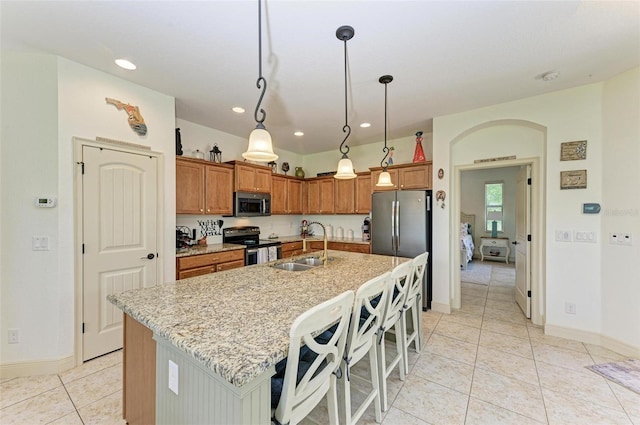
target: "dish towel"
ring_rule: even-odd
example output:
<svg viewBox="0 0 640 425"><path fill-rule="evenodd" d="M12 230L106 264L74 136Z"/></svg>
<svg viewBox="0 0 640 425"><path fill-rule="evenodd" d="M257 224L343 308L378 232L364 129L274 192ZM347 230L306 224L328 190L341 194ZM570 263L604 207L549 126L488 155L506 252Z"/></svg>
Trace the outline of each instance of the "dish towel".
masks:
<svg viewBox="0 0 640 425"><path fill-rule="evenodd" d="M266 248L259 248L257 254L257 264L260 264L265 263L269 261L268 254L268 248L264 247Z"/></svg>
<svg viewBox="0 0 640 425"><path fill-rule="evenodd" d="M269 262L274 261L278 259L277 254L277 247L275 246L270 246L272 247L268 247L268 260Z"/></svg>

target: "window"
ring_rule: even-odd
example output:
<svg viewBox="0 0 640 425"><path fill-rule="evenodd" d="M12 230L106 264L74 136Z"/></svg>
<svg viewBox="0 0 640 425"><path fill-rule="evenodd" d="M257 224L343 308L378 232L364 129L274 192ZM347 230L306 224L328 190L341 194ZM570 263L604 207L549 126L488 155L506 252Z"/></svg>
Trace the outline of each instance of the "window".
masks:
<svg viewBox="0 0 640 425"><path fill-rule="evenodd" d="M485 183L485 228L488 232L492 231L492 223L495 219L497 223L497 229L499 232L503 231L503 190L504 182L491 182L489 183Z"/></svg>

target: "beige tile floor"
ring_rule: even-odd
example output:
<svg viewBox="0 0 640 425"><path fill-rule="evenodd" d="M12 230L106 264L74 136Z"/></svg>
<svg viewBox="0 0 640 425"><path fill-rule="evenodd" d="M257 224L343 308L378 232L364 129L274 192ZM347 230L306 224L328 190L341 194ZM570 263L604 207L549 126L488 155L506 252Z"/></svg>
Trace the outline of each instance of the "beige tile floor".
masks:
<svg viewBox="0 0 640 425"><path fill-rule="evenodd" d="M514 302L513 268L493 262L490 286L462 283L463 304L461 309L445 316L431 311L423 314L424 347L420 354L410 351L411 374L402 382L395 371L389 381L390 408L383 416L383 425L465 424L469 425L518 424L587 424L591 425L630 424L640 425L640 396L585 369L586 365L618 360L626 358L602 347L544 335L543 330L527 321ZM124 424L121 418L122 378L122 352L115 352L58 375L17 378L0 381L0 424ZM368 362L364 361L353 368L354 400L359 400L368 383L362 376L366 376ZM326 408L321 403L304 423L326 423ZM368 408L359 424L375 424L373 409Z"/></svg>

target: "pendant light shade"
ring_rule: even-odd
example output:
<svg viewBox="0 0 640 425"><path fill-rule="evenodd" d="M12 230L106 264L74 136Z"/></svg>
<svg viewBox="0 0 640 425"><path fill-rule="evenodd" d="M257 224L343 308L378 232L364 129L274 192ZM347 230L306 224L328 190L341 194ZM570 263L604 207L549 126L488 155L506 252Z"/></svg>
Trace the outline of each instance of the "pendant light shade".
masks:
<svg viewBox="0 0 640 425"><path fill-rule="evenodd" d="M385 155L384 156L380 163L383 170L379 176L378 181L376 184L376 187L393 187L390 174L387 170L388 164L386 160L389 154L389 149L387 146L387 86L392 80L393 82L393 77L389 75L385 75L379 78L379 82L385 85L385 117L384 119L385 123L384 146L383 151Z"/></svg>
<svg viewBox="0 0 640 425"><path fill-rule="evenodd" d="M275 161L278 157L278 155L274 154L272 147L272 141L270 133L262 125L262 128L258 127L252 131L249 137L249 143L247 152L242 153L242 157L248 160L263 162Z"/></svg>
<svg viewBox="0 0 640 425"><path fill-rule="evenodd" d="M354 171L352 161L348 158L349 147L345 143L351 132L351 129L348 123L347 83L347 41L354 37L354 29L350 26L340 26L336 32L336 37L340 40L344 42L344 62L345 102L345 124L343 127L343 132L346 133L345 137L340 145L339 149L342 154L342 157L339 162L337 171L333 178L340 179L352 179L357 177Z"/></svg>
<svg viewBox="0 0 640 425"><path fill-rule="evenodd" d="M267 86L266 80L262 75L262 64L261 21L261 6L262 0L258 0L258 38L259 56L258 60L259 66L259 75L256 84L257 88L262 90L258 102L256 106L254 116L258 126L250 133L249 140L248 150L241 155L244 159L260 162L267 162L274 161L279 157L273 151L271 135L266 129L264 125L264 121L266 117L266 112L260 106L266 92ZM261 115L260 119L258 116L259 111Z"/></svg>
<svg viewBox="0 0 640 425"><path fill-rule="evenodd" d="M388 171L383 171L379 176L378 182L376 184L377 187L392 187L393 185L390 174Z"/></svg>

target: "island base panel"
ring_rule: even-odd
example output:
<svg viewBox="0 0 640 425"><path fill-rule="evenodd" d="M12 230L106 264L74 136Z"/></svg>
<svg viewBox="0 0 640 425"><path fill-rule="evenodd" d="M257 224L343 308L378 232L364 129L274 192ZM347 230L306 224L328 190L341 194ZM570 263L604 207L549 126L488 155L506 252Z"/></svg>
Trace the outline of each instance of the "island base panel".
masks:
<svg viewBox="0 0 640 425"><path fill-rule="evenodd" d="M129 425L148 424L155 424L155 402L156 346L152 331L125 313L124 330L123 372L123 417Z"/></svg>
<svg viewBox="0 0 640 425"><path fill-rule="evenodd" d="M275 374L275 366L271 366L264 373L242 387L234 386L175 347L161 336L154 334L154 338L157 342L156 385L156 423L170 425L202 423L211 424L269 424L271 416L270 395L271 376ZM169 360L178 366L178 395L169 389Z"/></svg>

